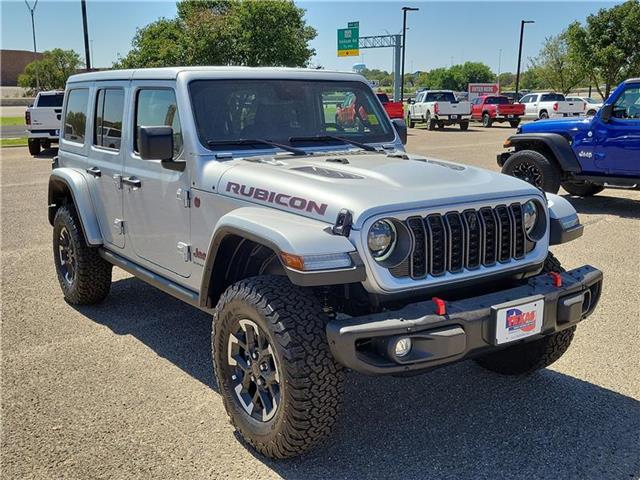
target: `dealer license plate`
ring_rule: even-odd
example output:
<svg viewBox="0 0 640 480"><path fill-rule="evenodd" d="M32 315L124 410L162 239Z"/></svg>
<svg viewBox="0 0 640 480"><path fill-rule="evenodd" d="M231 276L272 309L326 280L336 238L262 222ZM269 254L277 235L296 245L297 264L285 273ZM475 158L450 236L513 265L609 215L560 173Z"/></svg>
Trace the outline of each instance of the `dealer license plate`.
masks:
<svg viewBox="0 0 640 480"><path fill-rule="evenodd" d="M515 116L513 115L507 115L508 118L512 118Z"/></svg>
<svg viewBox="0 0 640 480"><path fill-rule="evenodd" d="M495 344L502 344L532 336L540 333L542 328L544 309L544 297L538 299L527 303L516 305L511 304L494 306L496 326L495 333Z"/></svg>
<svg viewBox="0 0 640 480"><path fill-rule="evenodd" d="M458 118L458 115L450 115L450 119L453 119L454 120Z"/></svg>

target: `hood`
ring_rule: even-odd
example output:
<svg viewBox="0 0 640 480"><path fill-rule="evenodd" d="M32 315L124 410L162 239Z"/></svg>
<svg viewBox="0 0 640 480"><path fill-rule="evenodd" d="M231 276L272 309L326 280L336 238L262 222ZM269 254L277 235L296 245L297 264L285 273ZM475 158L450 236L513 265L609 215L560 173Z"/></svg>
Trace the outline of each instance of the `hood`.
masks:
<svg viewBox="0 0 640 480"><path fill-rule="evenodd" d="M481 169L430 158L403 154L341 152L333 155L315 155L311 157L256 157L225 162L229 166L218 180L216 190L220 194L276 208L332 223L342 209L350 210L353 216L354 228L358 229L366 219L373 215L398 212L530 194L539 196L539 191L527 183L512 177ZM207 168L203 173L207 176Z"/></svg>
<svg viewBox="0 0 640 480"><path fill-rule="evenodd" d="M559 118L540 120L524 124L519 127L518 133L546 133L559 132L570 133L573 131L580 131L589 128L594 117L567 117L565 118Z"/></svg>

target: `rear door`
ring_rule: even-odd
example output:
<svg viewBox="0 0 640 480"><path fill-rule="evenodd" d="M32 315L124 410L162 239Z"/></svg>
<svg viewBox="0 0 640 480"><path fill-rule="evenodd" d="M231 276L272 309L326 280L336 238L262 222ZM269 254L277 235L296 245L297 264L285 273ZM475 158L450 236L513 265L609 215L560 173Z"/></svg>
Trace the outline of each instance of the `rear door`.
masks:
<svg viewBox="0 0 640 480"><path fill-rule="evenodd" d="M189 187L189 167L182 172L169 170L162 166L160 160L142 160L138 154L137 137L138 128L142 126L172 126L174 135L174 160L186 156L184 152L180 118L173 82L154 81L152 82L132 82L132 104L133 138L127 149L123 174L124 202L127 242L127 253L156 266L155 270L171 272L186 278L191 274L190 247L190 231L188 193Z"/></svg>
<svg viewBox="0 0 640 480"><path fill-rule="evenodd" d="M124 157L123 150L123 128L128 91L128 82L97 83L93 99L94 103L93 114L93 129L91 146L89 150L86 172L92 177L90 192L96 210L101 231L105 242L122 249L125 245L123 218L123 191L121 182L123 170Z"/></svg>
<svg viewBox="0 0 640 480"><path fill-rule="evenodd" d="M638 176L640 172L640 85L631 84L619 95L614 104L612 116L606 124L599 119L595 122L595 137L596 141L595 154L595 162L597 167L604 169L611 174Z"/></svg>

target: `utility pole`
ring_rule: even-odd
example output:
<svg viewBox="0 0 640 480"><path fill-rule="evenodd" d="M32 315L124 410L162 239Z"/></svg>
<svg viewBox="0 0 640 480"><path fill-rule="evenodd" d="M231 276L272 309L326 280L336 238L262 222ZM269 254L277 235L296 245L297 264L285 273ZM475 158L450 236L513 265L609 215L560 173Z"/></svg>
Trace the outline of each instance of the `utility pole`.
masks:
<svg viewBox="0 0 640 480"><path fill-rule="evenodd" d="M520 73L521 65L521 58L523 41L524 25L530 23L535 23L535 21L525 20L521 20L520 38L519 43L519 47L518 60L516 78L515 93L518 98L519 88ZM516 97L516 102L518 99Z"/></svg>
<svg viewBox="0 0 640 480"><path fill-rule="evenodd" d="M85 62L87 71L91 71L91 63L89 41L87 23L86 4L86 0L81 0L81 5L83 25L84 35L85 57Z"/></svg>
<svg viewBox="0 0 640 480"><path fill-rule="evenodd" d="M405 65L406 41L406 31L407 11L418 11L420 8L408 7L402 7L403 13L403 20L402 43L402 63L401 68L400 91L400 102L404 101L404 87ZM397 97L394 101L398 101Z"/></svg>
<svg viewBox="0 0 640 480"><path fill-rule="evenodd" d="M27 0L25 0L25 4L29 10L31 17L32 29L33 39L33 43L34 61L37 61L37 49L36 45L35 24L34 17L36 8L39 0L35 0L33 7L31 7ZM39 74L39 68L37 63L35 64L36 84L36 88L39 92L40 89Z"/></svg>
<svg viewBox="0 0 640 480"><path fill-rule="evenodd" d="M502 49L499 49L498 69L497 77L498 93L500 93L500 83L501 65L501 61Z"/></svg>

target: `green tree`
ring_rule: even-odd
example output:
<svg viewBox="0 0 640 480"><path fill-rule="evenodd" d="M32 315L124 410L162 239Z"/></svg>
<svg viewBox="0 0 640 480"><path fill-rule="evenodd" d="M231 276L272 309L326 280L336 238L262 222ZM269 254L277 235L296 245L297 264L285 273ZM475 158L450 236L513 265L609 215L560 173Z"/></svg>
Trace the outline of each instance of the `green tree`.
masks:
<svg viewBox="0 0 640 480"><path fill-rule="evenodd" d="M521 73L519 89L534 90L544 89L548 87L544 82L540 68L532 65L529 69Z"/></svg>
<svg viewBox="0 0 640 480"><path fill-rule="evenodd" d="M308 44L316 35L316 31L304 22L304 9L298 8L291 0L276 0L261 2L247 0L209 1L184 0L177 4L178 16L174 19L162 18L138 30L132 42L132 49L124 58L120 58L114 66L121 68L186 65L303 66L307 66L315 52Z"/></svg>
<svg viewBox="0 0 640 480"><path fill-rule="evenodd" d="M487 65L480 62L466 62L460 66L460 76L462 83L460 90L467 90L469 83L480 83L495 82L496 76Z"/></svg>
<svg viewBox="0 0 640 480"><path fill-rule="evenodd" d="M499 83L502 90L507 90L515 88L515 74L511 72L502 72L499 76Z"/></svg>
<svg viewBox="0 0 640 480"><path fill-rule="evenodd" d="M84 66L78 54L72 50L53 49L53 50L43 52L42 59L31 62L26 67L23 73L18 76L18 85L29 90L33 94L37 89L36 72L38 76L41 90L45 90L64 89L69 76L77 72L77 70Z"/></svg>
<svg viewBox="0 0 640 480"><path fill-rule="evenodd" d="M585 69L581 62L569 55L569 51L566 32L555 36L547 37L543 46L538 56L532 60L532 64L538 69L540 79L546 86L564 94L569 93L572 89L580 84L585 78Z"/></svg>
<svg viewBox="0 0 640 480"><path fill-rule="evenodd" d="M567 38L569 46L569 53L575 61L583 65L589 79L603 98L608 97L612 88L626 78L640 75L640 3L636 0L629 0L624 3L608 9L601 9L597 13L587 16L586 25L575 22L570 25L567 32Z"/></svg>

